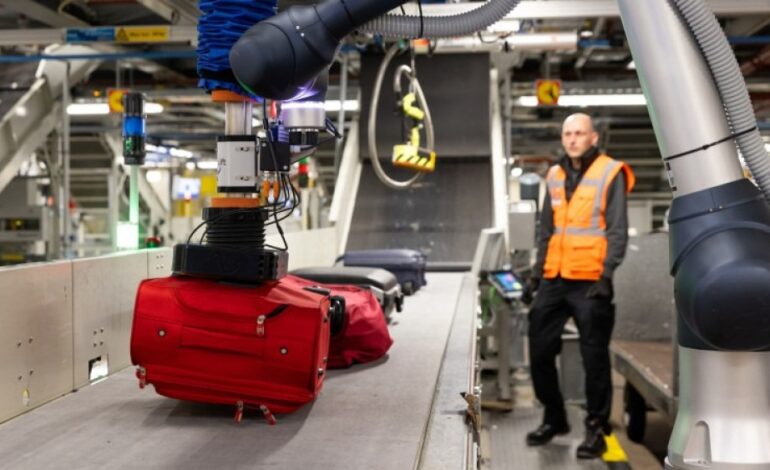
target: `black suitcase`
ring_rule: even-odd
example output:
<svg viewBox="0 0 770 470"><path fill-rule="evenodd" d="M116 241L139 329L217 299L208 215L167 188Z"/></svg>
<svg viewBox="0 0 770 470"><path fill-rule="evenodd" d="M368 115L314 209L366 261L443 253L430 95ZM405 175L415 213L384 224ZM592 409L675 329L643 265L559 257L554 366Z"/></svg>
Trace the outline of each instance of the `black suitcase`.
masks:
<svg viewBox="0 0 770 470"><path fill-rule="evenodd" d="M369 288L378 300L386 317L390 319L393 309L401 313L403 305L403 293L395 275L383 269L363 267L332 266L334 267L321 267L305 268L294 270L289 273L299 277L316 282L328 284L349 284Z"/></svg>
<svg viewBox="0 0 770 470"><path fill-rule="evenodd" d="M342 261L344 266L365 267L377 267L392 272L397 278L404 294L411 295L427 283L425 276L426 266L426 256L419 251L408 249L378 249L372 250L350 251L339 257L338 261Z"/></svg>

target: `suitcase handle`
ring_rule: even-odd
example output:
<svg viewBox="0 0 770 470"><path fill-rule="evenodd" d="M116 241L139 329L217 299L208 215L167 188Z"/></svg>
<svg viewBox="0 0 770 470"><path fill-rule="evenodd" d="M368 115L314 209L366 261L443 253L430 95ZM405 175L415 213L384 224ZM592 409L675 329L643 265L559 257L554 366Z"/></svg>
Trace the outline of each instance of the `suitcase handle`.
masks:
<svg viewBox="0 0 770 470"><path fill-rule="evenodd" d="M347 322L346 301L343 296L332 296L331 298L329 310L330 326L330 334L332 337L341 333L344 329Z"/></svg>

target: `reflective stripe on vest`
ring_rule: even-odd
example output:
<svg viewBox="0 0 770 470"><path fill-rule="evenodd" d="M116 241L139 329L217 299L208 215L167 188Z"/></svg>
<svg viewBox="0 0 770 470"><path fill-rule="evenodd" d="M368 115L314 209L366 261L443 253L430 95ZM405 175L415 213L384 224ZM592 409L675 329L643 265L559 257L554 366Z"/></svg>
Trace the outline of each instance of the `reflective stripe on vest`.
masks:
<svg viewBox="0 0 770 470"><path fill-rule="evenodd" d="M553 211L554 233L549 242L544 271L544 278L552 278L560 276L566 279L583 280L598 280L601 275L606 254L606 222L603 215L606 204L606 195L609 185L618 173L625 170L628 176L627 190L630 190L634 183L633 175L624 163L613 160L605 155L599 155L582 177L569 202L566 198L566 172L559 166L554 166L549 169L546 180Z"/></svg>

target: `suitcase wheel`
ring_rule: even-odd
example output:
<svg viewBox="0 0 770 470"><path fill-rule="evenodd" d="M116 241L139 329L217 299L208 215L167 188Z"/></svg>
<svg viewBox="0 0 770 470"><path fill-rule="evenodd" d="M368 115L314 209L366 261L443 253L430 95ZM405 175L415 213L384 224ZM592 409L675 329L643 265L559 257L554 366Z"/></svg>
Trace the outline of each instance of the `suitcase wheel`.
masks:
<svg viewBox="0 0 770 470"><path fill-rule="evenodd" d="M278 422L274 416L267 406L263 405L260 405L260 409L262 412L269 425L274 425Z"/></svg>
<svg viewBox="0 0 770 470"><path fill-rule="evenodd" d="M412 281L407 281L403 284L402 289L404 294L407 295L412 295L414 292L414 285Z"/></svg>
<svg viewBox="0 0 770 470"><path fill-rule="evenodd" d="M240 424L242 422L244 411L244 405L242 401L238 401L240 402L237 402L237 408L235 413L234 420L236 424Z"/></svg>
<svg viewBox="0 0 770 470"><path fill-rule="evenodd" d="M330 321L330 335L335 336L344 330L346 319L346 309L345 298L341 296L333 296L332 295L328 314Z"/></svg>
<svg viewBox="0 0 770 470"><path fill-rule="evenodd" d="M136 371L136 376L139 381L139 386L140 390L145 388L147 383L146 378L146 371L147 370L142 367L138 367Z"/></svg>

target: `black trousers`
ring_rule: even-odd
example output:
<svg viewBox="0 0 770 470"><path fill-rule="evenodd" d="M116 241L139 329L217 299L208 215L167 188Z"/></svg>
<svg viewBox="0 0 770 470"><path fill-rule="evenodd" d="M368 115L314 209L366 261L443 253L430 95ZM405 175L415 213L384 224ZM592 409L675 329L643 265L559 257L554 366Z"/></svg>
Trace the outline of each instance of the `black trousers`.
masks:
<svg viewBox="0 0 770 470"><path fill-rule="evenodd" d="M588 416L586 421L608 428L612 397L611 368L609 354L609 344L614 324L614 308L611 298L587 298L586 293L593 282L587 281L573 281L557 278L549 280L544 278L530 311L529 346L532 378L536 397L545 407L543 423L559 426L567 421L563 398L560 390L555 360L562 347L561 337L565 324L570 317L574 318L580 337L580 349L585 370L587 407Z"/></svg>

